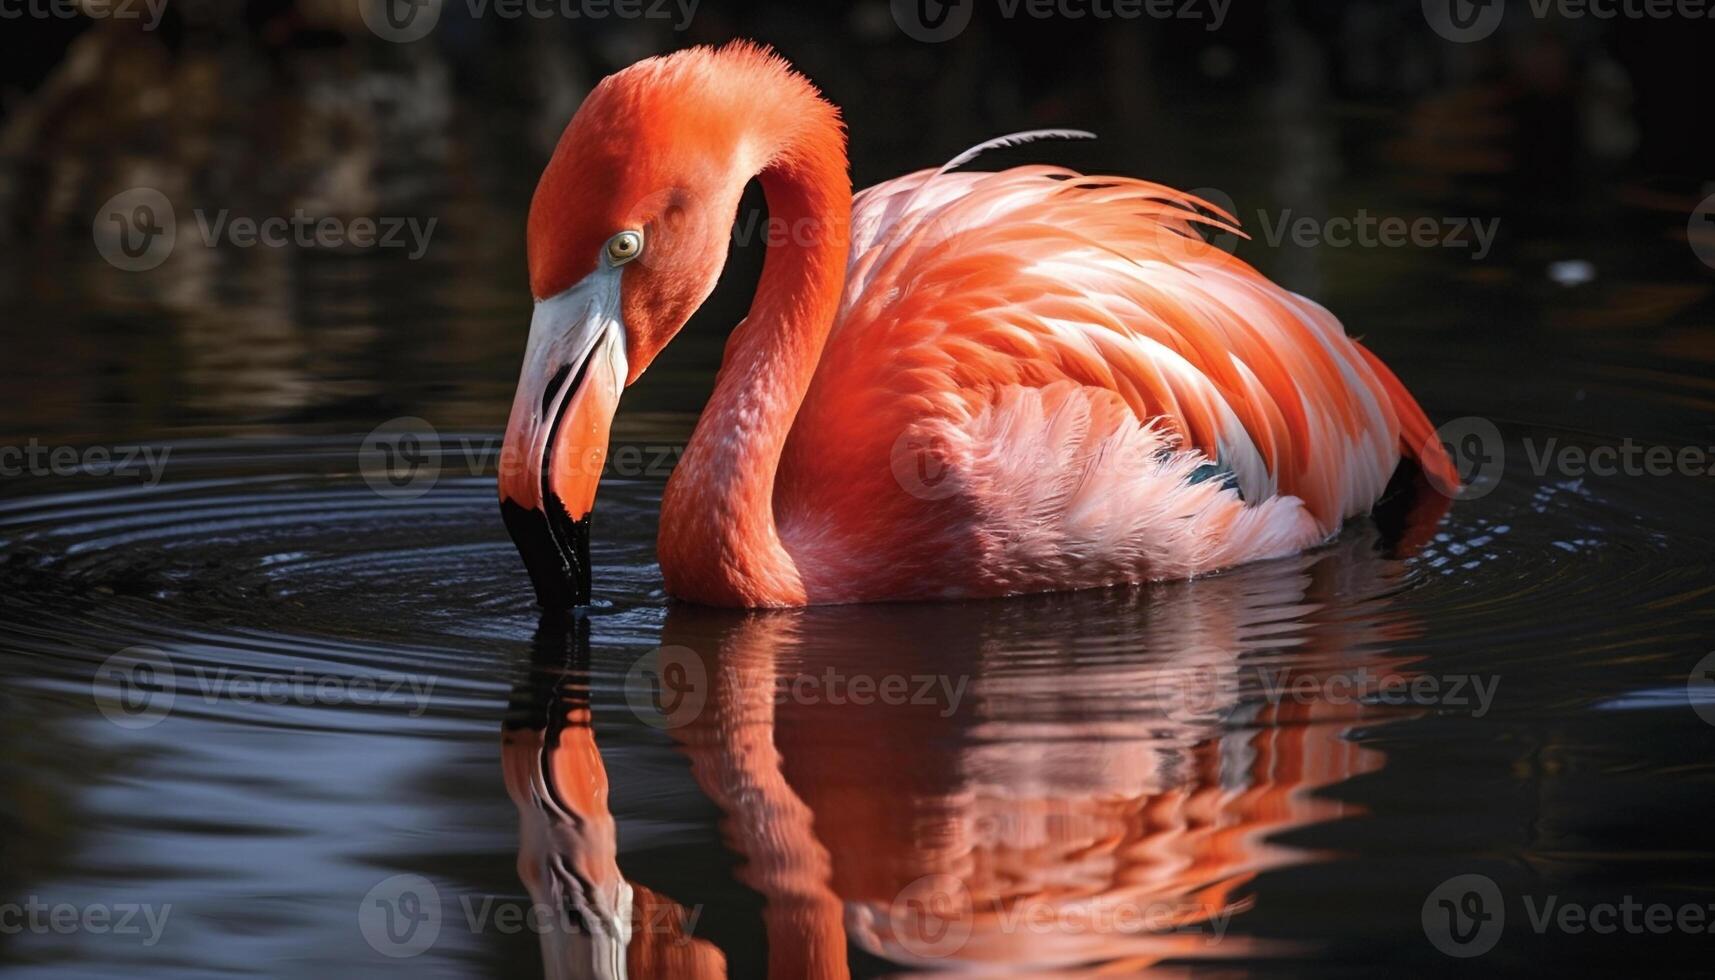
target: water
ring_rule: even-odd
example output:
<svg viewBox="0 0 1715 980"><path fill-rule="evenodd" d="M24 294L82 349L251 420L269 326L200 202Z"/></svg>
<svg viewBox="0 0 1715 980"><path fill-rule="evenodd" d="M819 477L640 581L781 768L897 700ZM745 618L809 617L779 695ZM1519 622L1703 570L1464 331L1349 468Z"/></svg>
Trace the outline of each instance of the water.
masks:
<svg viewBox="0 0 1715 980"><path fill-rule="evenodd" d="M1500 216L1504 235L1481 263L1456 249L1239 247L1268 273L1323 300L1401 372L1436 419L1488 418L1500 437L1481 495L1440 508L1405 499L1316 552L1186 584L1007 601L740 614L671 605L661 591L652 544L665 466L684 441L761 254L743 247L713 303L627 398L615 435L636 462L604 483L594 533L597 604L585 617L543 621L497 512L491 469L527 320L519 230L545 121L452 93L442 68L364 67L370 89L339 102L340 67L312 60L323 96L278 95L311 116L381 114L386 92L414 92L383 145L413 148L360 187L376 208L441 217L439 240L418 262L397 255L184 246L155 273L118 274L90 247L87 215L142 169L192 206L288 214L293 196L212 183L201 165L157 153L114 163L77 146L39 149L45 160L90 159L93 175L50 174L32 246L4 266L5 446L150 447L161 471L8 475L0 492L0 755L5 765L0 902L48 907L42 926L0 931L0 954L16 975L579 975L626 961L634 975L878 975L945 966L1298 975L1475 967L1687 970L1710 946L1702 925L1578 930L1555 915L1629 902L1706 912L1715 898L1706 818L1715 730L1710 511L1706 471L1588 473L1560 451L1710 445L1710 277L1683 238L1693 193L1609 172L1572 200L1524 186L1516 160L1474 175L1456 152L1399 156L1415 125L1317 95L1303 118L1268 103L1160 110L1161 152L1124 137L1054 158L1227 189L1254 230L1257 210ZM963 145L952 135L913 142L861 101L851 113L860 182L941 159ZM398 488L365 464L373 427L425 419L422 482ZM1446 958L1435 939L1482 923L1447 911L1505 912L1493 947L1467 963ZM1260 120L1301 152L1232 157Z"/></svg>

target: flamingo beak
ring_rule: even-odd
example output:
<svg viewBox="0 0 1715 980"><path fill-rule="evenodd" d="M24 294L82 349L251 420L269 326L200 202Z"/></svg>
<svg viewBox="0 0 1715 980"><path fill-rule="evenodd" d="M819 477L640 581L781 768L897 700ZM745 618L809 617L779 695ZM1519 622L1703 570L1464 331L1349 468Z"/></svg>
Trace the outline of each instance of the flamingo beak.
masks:
<svg viewBox="0 0 1715 980"><path fill-rule="evenodd" d="M499 492L504 520L532 579L539 603L549 611L590 603L591 569L589 557L589 519L607 452L610 427L627 374L624 327L620 311L620 269L604 264L575 286L536 305L520 377L500 457Z"/></svg>

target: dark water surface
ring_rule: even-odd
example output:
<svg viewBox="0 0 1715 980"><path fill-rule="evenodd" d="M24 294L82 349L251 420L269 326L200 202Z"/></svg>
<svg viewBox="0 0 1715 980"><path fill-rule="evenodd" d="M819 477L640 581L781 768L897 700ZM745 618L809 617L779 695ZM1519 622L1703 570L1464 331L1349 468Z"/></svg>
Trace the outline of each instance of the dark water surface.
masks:
<svg viewBox="0 0 1715 980"><path fill-rule="evenodd" d="M322 97L281 96L269 114L311 133L323 113L383 122L359 180L240 138L203 151L284 179L210 183L204 163L157 151L104 156L69 122L10 162L31 237L13 243L0 284L5 446L151 448L161 474L9 473L0 492L0 902L137 910L135 931L42 927L0 931L0 955L16 976L441 975L824 975L956 966L1299 975L1378 970L1690 969L1715 949L1715 874L1708 820L1715 779L1715 538L1710 461L1647 472L1642 452L1715 445L1715 278L1685 241L1697 190L1600 170L1539 174L1514 139L1541 116L1504 86L1458 85L1391 113L1319 89L1286 59L1240 97L1109 107L1111 141L1030 155L1227 191L1254 234L1259 210L1499 218L1494 251L1240 244L1240 255L1328 305L1402 374L1436 420L1472 418L1479 492L1434 523L1393 512L1310 554L1188 584L1011 601L736 614L672 605L663 597L652 542L666 465L687 435L762 252L740 247L718 297L621 406L616 469L601 489L594 536L598 606L576 621L542 621L496 508L492 466L528 319L520 229L542 142L570 105L491 114L432 65L299 67ZM170 188L183 226L196 206L284 214L319 187L349 211L438 217L438 237L423 257L182 244L157 271L116 271L90 245L89 217L113 192L141 183ZM850 113L859 183L946 159L985 118L914 137L872 100ZM376 427L414 433L412 483L376 467ZM1637 451L1632 471L1588 473L1565 448ZM252 109L217 102L190 135L243 131ZM1621 916L1611 933L1554 919L1566 905ZM1474 929L1499 929L1478 960L1444 955ZM993 122L1055 122L1040 104ZM1624 904L1670 908L1664 931ZM223 84L274 89L229 65Z"/></svg>

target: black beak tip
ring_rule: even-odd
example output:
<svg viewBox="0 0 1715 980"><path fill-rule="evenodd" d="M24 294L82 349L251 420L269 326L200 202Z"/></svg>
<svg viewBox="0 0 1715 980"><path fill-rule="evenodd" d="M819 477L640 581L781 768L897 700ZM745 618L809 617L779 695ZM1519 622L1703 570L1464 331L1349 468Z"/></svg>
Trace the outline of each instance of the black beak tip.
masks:
<svg viewBox="0 0 1715 980"><path fill-rule="evenodd" d="M557 497L549 493L543 510L528 509L509 499L503 499L501 506L504 521L531 578L540 606L550 612L589 605L592 580L589 550L589 517L573 521Z"/></svg>

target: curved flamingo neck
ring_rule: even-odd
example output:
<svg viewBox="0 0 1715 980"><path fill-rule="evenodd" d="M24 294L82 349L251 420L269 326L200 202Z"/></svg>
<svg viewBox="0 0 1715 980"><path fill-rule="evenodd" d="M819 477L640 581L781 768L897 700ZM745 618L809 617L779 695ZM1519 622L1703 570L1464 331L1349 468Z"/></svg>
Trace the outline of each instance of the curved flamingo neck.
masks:
<svg viewBox="0 0 1715 980"><path fill-rule="evenodd" d="M800 605L806 598L797 567L779 539L773 508L774 483L785 441L816 369L844 287L851 194L842 132L830 108L812 95L815 107L806 106L792 131L775 140L769 163L757 174L769 211L768 254L748 316L730 335L713 393L664 495L658 551L667 590L676 597L712 604L754 606Z"/></svg>

